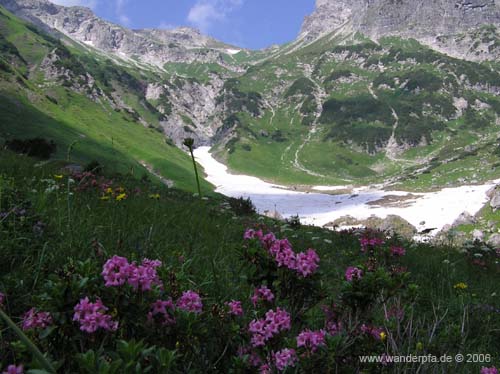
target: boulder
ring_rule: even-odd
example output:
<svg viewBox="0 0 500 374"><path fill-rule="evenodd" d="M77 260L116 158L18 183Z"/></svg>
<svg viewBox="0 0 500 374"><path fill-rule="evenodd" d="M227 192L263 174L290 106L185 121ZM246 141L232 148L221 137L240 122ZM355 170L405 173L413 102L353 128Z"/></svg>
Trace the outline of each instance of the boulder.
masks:
<svg viewBox="0 0 500 374"><path fill-rule="evenodd" d="M469 225L477 223L477 222L476 218L469 213L468 212L464 212L460 214L460 215L454 222L452 225L452 227L457 227L463 225Z"/></svg>
<svg viewBox="0 0 500 374"><path fill-rule="evenodd" d="M474 240L483 241L484 241L484 234L481 230L475 229L474 231L473 229L472 235Z"/></svg>
<svg viewBox="0 0 500 374"><path fill-rule="evenodd" d="M496 188L495 189L491 194L491 196L490 205L493 210L498 210L496 209L500 208L500 189Z"/></svg>
<svg viewBox="0 0 500 374"><path fill-rule="evenodd" d="M500 234L494 234L490 236L487 242L488 245L494 248L500 248Z"/></svg>

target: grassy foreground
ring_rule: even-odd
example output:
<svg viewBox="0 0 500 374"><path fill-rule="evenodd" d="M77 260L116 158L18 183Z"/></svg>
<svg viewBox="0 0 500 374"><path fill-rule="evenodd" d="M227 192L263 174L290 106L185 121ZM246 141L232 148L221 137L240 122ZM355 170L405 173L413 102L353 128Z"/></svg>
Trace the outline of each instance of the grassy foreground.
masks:
<svg viewBox="0 0 500 374"><path fill-rule="evenodd" d="M69 176L56 162L42 163L4 151L0 152L0 307L41 351L54 369L61 373L241 373L250 372L323 373L377 373L381 372L472 373L500 365L500 316L498 252L487 248L468 248L462 252L447 248L408 243L373 232L335 232L238 214L225 198L213 195L202 201L190 194L121 175L105 176ZM8 324L0 320L0 370L23 366L26 373L50 372ZM454 356L460 353L466 358L464 363L389 363L390 355ZM361 363L360 355L377 355L384 363ZM261 238L260 232L275 234Z"/></svg>

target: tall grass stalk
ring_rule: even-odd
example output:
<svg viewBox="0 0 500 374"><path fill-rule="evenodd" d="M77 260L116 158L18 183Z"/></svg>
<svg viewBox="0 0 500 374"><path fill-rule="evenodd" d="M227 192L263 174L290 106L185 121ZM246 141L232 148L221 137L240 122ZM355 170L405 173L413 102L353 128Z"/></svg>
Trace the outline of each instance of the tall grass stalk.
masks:
<svg viewBox="0 0 500 374"><path fill-rule="evenodd" d="M36 346L17 326L7 315L1 308L0 310L0 316L19 338L22 342L32 354L37 361L41 364L44 369L50 373L57 373L53 366L41 352Z"/></svg>

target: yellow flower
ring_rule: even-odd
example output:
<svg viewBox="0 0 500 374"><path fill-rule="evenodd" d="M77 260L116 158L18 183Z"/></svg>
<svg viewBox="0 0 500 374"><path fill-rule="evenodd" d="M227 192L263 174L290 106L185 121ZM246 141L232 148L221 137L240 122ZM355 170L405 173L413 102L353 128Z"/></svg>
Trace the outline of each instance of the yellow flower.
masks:
<svg viewBox="0 0 500 374"><path fill-rule="evenodd" d="M116 196L116 201L121 201L127 198L127 197L126 193L122 193Z"/></svg>
<svg viewBox="0 0 500 374"><path fill-rule="evenodd" d="M113 193L113 189L110 187L109 187L104 191L108 194L112 194Z"/></svg>
<svg viewBox="0 0 500 374"><path fill-rule="evenodd" d="M385 340L387 336L388 335L384 332L381 332L380 335L381 340L384 341L385 341Z"/></svg>
<svg viewBox="0 0 500 374"><path fill-rule="evenodd" d="M117 190L118 192L122 193L126 190L122 187L118 187Z"/></svg>
<svg viewBox="0 0 500 374"><path fill-rule="evenodd" d="M159 198L160 200L160 194L152 194L148 196L150 197L149 198L158 200Z"/></svg>
<svg viewBox="0 0 500 374"><path fill-rule="evenodd" d="M468 285L466 283L462 282L461 282L454 285L454 289L457 289L464 290L468 288Z"/></svg>
<svg viewBox="0 0 500 374"><path fill-rule="evenodd" d="M101 195L100 200L107 201L111 198L108 196L102 196Z"/></svg>
<svg viewBox="0 0 500 374"><path fill-rule="evenodd" d="M54 179L59 180L63 179L63 175L54 175Z"/></svg>

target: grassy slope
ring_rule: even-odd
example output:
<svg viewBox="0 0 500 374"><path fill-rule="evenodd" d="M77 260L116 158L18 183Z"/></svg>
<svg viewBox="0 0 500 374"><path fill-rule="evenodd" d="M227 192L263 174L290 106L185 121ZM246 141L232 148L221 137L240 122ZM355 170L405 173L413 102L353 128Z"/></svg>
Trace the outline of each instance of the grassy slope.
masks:
<svg viewBox="0 0 500 374"><path fill-rule="evenodd" d="M240 141L233 143L229 154L216 147L217 152L233 169L287 184L347 183L366 184L384 181L395 176L403 181L402 188L417 190L469 181L483 181L496 177L499 157L491 152L497 147L495 121L499 112L498 97L472 90L464 83L457 84L454 77L464 75L473 84L480 82L498 85L498 68L453 59L432 51L416 42L392 38L384 39L380 46L361 40L331 40L327 38L289 54L283 53L252 68L238 80L238 88L244 92L258 92L269 97L273 89L280 86L284 93L273 105L275 116L264 101L261 116L252 117L239 113L242 124L236 129ZM354 108L346 126L339 126L339 118L346 114L334 111L329 119L322 117L318 131L299 153L299 162L314 173L324 174L324 178L313 177L293 166L296 150L304 142L309 130L303 123L300 106L308 96L306 88L302 96L287 97L286 90L303 78L306 63L310 65L313 80L324 90L327 96L322 102L333 99L345 104L358 102L363 98L371 99L369 86L373 84L374 104L385 106L385 115L374 118L368 107ZM390 110L392 106L401 119L395 134L399 142L412 141L419 142L422 135L432 139L432 143L407 150L398 156L399 161L390 161L382 150L375 154L369 154L357 148L345 143L345 139L371 143L375 138L377 126L387 139L395 122ZM466 97L471 108L476 99L493 106L481 111L470 109L470 116L454 119L453 97ZM395 88L391 91L378 86L384 82L391 83L394 77L424 89L422 93ZM285 142L277 142L261 134L262 130L271 133L277 129L283 131ZM429 163L422 160L427 157L435 159L432 175L415 172ZM338 80L346 73L354 74L356 80L350 83L342 83ZM479 151L475 155L463 149L468 145L473 145ZM429 103L433 108L430 116L424 109ZM473 171L470 166L480 163L481 169ZM440 115L448 119L442 128ZM378 70L378 64L384 65L385 73ZM348 46L354 42L365 42L357 46ZM327 53L337 53L336 58ZM485 126L480 118L486 118ZM338 45L346 41L347 46Z"/></svg>
<svg viewBox="0 0 500 374"><path fill-rule="evenodd" d="M364 262L366 258L360 253L358 237L305 226L294 230L285 225L254 217L239 217L227 207L221 198L214 197L202 202L183 192L161 188L122 177L114 177L114 186L124 186L127 192L140 186L142 193L138 195L131 194L126 201L100 201L98 191L77 192L69 196L66 191L66 177L56 182L62 189L50 193L45 190L61 165L54 162L40 166L30 159L2 151L0 155L0 187L2 205L0 211L9 209L13 197L30 208L29 215L35 214L45 225L45 233L40 237L24 233L21 225L0 226L7 239L0 242L0 291L8 295L8 312L14 316L18 316L33 305L50 299L46 287L65 275L60 270L70 264L73 272L97 273L104 260L115 254L137 259L143 257L161 259L167 268L178 275L178 281L202 292L206 304L234 299L246 300L252 291L247 281L252 277L252 268L244 261L242 235L245 228L257 222L264 223L281 237L288 237L297 250L314 247L321 257L321 284L328 299L334 300L343 284L342 279L346 266ZM484 270L472 265L467 256L451 249L406 243L407 255L401 262L412 273L408 282L418 285L417 304L404 306L408 317L413 315L416 335L402 347L404 354L415 352L416 342L423 342L420 354L493 353L500 351L498 330L500 323L497 311L500 306L498 295L499 266L492 261ZM480 364L467 364L453 367L453 373L479 372ZM445 316L430 339L434 318L433 313ZM452 285L463 281L470 287L464 292L457 292ZM0 361L4 366L11 357L11 348L6 348L6 355L1 356ZM465 304L466 310L465 334L460 333ZM149 194L160 192L160 200L149 199ZM81 291L73 290L66 297L78 297ZM100 243L100 250L96 252L95 243ZM224 346L210 348L222 351ZM51 352L53 357L58 357L58 352ZM318 312L309 318L318 318Z"/></svg>
<svg viewBox="0 0 500 374"><path fill-rule="evenodd" d="M139 177L148 172L140 163L145 162L166 178L174 181L177 187L193 191L195 187L191 161L188 156L175 147L166 143L163 135L150 128L146 128L124 112L115 112L104 99L99 103L63 87L45 82L38 70L38 66L46 54L57 46L53 40L31 30L22 22L4 10L0 9L0 31L5 38L16 47L20 55L27 63L30 70L30 79L25 79L19 76L27 72L27 67L22 65L12 72L0 72L0 140L16 137L30 137L39 136L54 139L58 145L57 158L66 158L68 146L77 140L71 160L84 164L92 160L98 160L110 170L125 172L131 171ZM140 114L146 112L137 101L134 106ZM203 181L203 189L210 190L211 186ZM47 98L47 94L56 99L57 104Z"/></svg>

